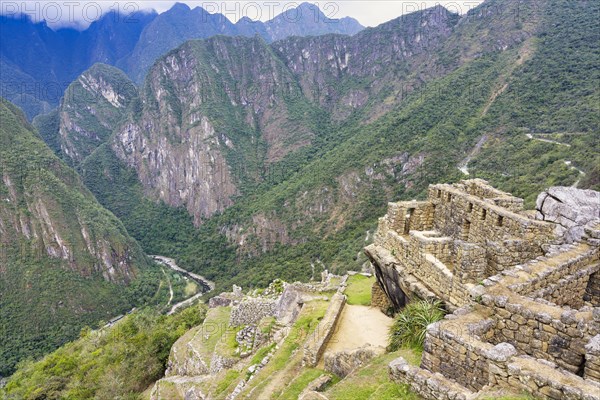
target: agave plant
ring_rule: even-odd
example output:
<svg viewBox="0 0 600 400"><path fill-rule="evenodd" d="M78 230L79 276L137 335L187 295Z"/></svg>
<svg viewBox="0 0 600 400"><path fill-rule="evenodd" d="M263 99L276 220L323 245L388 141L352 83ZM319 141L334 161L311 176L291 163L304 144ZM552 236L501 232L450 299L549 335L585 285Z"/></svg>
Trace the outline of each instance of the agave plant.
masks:
<svg viewBox="0 0 600 400"><path fill-rule="evenodd" d="M388 348L389 351L394 351L404 347L408 347L422 350L427 326L442 319L445 314L441 301L419 300L410 303L397 315L393 324L390 330L390 340Z"/></svg>

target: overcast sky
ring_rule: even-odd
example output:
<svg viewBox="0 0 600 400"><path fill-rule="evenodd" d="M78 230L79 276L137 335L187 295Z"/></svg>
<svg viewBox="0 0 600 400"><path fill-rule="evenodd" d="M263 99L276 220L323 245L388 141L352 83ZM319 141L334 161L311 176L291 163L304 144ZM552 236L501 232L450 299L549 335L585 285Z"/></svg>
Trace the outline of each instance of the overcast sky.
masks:
<svg viewBox="0 0 600 400"><path fill-rule="evenodd" d="M99 1L80 1L70 0L48 1L22 1L0 0L0 14L14 14L19 12L29 14L37 21L44 19L51 27L66 26L77 26L84 27L108 10L119 10L121 14L126 15L134 10L153 9L161 13L171 8L175 1L117 1L113 0ZM404 0L377 0L373 1L357 0L346 0L342 1L309 1L319 6L326 16L330 18L341 18L347 16L353 17L366 26L374 26L404 14L431 7L440 4L451 10L463 14L479 4L484 0L435 1L427 0L410 1ZM219 12L226 15L231 21L235 22L244 15L252 19L268 20L288 9L296 7L302 1L188 1L182 0L192 8L199 6L212 13Z"/></svg>

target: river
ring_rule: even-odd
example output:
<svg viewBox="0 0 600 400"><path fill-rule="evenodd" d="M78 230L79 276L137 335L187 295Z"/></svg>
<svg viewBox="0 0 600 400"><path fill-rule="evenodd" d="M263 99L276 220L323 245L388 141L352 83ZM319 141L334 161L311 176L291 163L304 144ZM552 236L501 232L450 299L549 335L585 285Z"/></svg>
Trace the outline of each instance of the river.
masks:
<svg viewBox="0 0 600 400"><path fill-rule="evenodd" d="M214 282L211 281L202 276L186 270L178 266L174 260L170 258L158 255L151 255L150 257L155 261L176 271L200 284L201 290L197 294L187 299L173 305L171 309L166 315L171 315L180 308L189 305L204 294L214 290L215 286Z"/></svg>

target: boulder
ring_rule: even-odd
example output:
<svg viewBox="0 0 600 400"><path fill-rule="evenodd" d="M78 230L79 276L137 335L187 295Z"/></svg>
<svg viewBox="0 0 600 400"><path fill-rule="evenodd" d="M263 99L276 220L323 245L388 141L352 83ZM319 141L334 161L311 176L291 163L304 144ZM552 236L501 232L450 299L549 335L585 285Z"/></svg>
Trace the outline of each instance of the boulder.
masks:
<svg viewBox="0 0 600 400"><path fill-rule="evenodd" d="M302 294L294 285L287 285L276 306L274 314L278 321L278 322L284 325L291 325L296 319L302 307L303 301Z"/></svg>
<svg viewBox="0 0 600 400"><path fill-rule="evenodd" d="M585 190L569 187L552 187L539 194L536 203L536 219L556 223L557 225L557 234L563 238L565 242L570 243L581 240L585 233L585 229L586 225L590 226L600 222L600 192L592 190Z"/></svg>

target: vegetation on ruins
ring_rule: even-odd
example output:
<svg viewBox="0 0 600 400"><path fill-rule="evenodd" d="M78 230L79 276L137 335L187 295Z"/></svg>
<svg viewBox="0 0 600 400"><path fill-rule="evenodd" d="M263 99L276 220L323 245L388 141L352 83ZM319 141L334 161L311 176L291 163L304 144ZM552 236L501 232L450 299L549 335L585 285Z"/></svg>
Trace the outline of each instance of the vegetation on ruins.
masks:
<svg viewBox="0 0 600 400"><path fill-rule="evenodd" d="M390 330L390 340L388 348L389 351L395 351L406 347L418 350L422 350L426 334L426 330L429 325L442 319L445 314L441 301L423 300L417 300L411 302L395 317L395 321Z"/></svg>

